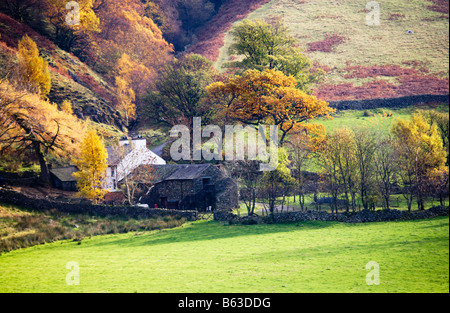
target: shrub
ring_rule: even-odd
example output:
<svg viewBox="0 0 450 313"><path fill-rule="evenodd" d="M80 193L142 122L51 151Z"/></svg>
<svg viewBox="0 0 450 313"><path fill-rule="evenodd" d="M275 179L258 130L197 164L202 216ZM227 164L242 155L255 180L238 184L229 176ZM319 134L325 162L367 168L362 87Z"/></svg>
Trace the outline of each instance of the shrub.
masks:
<svg viewBox="0 0 450 313"><path fill-rule="evenodd" d="M364 117L373 117L374 115L375 114L367 110L365 110L363 114Z"/></svg>
<svg viewBox="0 0 450 313"><path fill-rule="evenodd" d="M326 38L322 41L312 42L313 43L308 43L309 47L309 51L314 51L329 52L327 53L332 52L335 47L345 42L346 38L337 34L327 34Z"/></svg>

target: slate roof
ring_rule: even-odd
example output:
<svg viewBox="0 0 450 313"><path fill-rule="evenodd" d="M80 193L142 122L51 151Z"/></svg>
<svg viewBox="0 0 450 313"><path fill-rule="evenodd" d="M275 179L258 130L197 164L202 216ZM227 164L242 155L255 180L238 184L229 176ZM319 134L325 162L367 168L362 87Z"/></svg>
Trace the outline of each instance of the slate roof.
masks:
<svg viewBox="0 0 450 313"><path fill-rule="evenodd" d="M152 165L153 171L152 175L154 181L150 182L155 184L163 181L178 180L192 180L197 179L202 177L203 172L211 166L211 164L197 165L184 165L169 164L165 165Z"/></svg>
<svg viewBox="0 0 450 313"><path fill-rule="evenodd" d="M197 179L202 177L202 173L212 165L209 164L205 164L201 165L179 165L177 170L175 171L168 177L164 180L192 180Z"/></svg>
<svg viewBox="0 0 450 313"><path fill-rule="evenodd" d="M178 169L178 165L170 164L166 164L168 165L152 165L153 173L152 171L152 175L153 181L152 179L151 183L157 183L163 181Z"/></svg>
<svg viewBox="0 0 450 313"><path fill-rule="evenodd" d="M71 167L59 168L55 168L50 170L50 174L51 173L55 176L62 182L74 182L77 180L71 175L74 173L78 171L78 169L74 166L69 166Z"/></svg>

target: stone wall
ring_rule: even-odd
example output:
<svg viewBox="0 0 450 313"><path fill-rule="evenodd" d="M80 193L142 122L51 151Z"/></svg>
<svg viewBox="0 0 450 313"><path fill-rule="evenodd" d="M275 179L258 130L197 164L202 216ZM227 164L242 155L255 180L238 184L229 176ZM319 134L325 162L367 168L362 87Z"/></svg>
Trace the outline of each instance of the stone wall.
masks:
<svg viewBox="0 0 450 313"><path fill-rule="evenodd" d="M331 107L335 108L339 110L365 110L381 108L404 108L415 105L420 104L445 103L449 103L449 95L420 95L416 96L410 96L395 98L360 100L332 101L329 102Z"/></svg>
<svg viewBox="0 0 450 313"><path fill-rule="evenodd" d="M168 216L177 216L185 218L187 220L192 221L197 219L197 213L194 211L174 211L158 209L149 209L137 207L125 206L112 206L85 204L77 204L52 201L44 199L36 199L28 197L20 193L8 190L0 189L0 203L20 206L28 209L32 209L38 211L44 211L55 210L66 213L75 214L86 214L103 217L110 216L116 216L134 218L150 218Z"/></svg>
<svg viewBox="0 0 450 313"><path fill-rule="evenodd" d="M239 194L238 187L235 181L231 178L226 178L216 182L216 189L217 193L216 198L216 210L221 211L226 210L230 210L239 207Z"/></svg>
<svg viewBox="0 0 450 313"><path fill-rule="evenodd" d="M273 217L238 217L237 215L227 212L216 212L214 215L214 219L218 221L241 224L272 223L286 223L312 221L323 221L332 222L355 223L381 222L407 220L427 219L442 216L449 216L449 207L434 207L424 211L414 211L410 213L408 211L392 210L371 211L365 210L353 213L343 213L333 214L323 211L293 212L273 214Z"/></svg>

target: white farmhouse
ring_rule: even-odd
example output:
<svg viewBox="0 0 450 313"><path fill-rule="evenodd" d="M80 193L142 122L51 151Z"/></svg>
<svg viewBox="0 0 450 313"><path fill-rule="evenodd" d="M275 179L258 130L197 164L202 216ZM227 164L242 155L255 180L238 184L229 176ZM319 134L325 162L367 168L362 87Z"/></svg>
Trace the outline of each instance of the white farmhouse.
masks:
<svg viewBox="0 0 450 313"><path fill-rule="evenodd" d="M119 141L119 147L107 147L108 157L108 165L106 181L105 180L106 188L113 192L117 191L118 183L131 173L141 165L166 165L167 162L147 148L147 144L146 139L139 136L131 140L125 137Z"/></svg>

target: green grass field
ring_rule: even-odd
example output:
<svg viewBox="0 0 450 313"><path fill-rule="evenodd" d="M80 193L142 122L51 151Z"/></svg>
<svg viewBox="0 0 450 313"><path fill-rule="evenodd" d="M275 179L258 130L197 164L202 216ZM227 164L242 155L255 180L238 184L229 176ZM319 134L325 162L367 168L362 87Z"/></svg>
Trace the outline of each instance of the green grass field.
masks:
<svg viewBox="0 0 450 313"><path fill-rule="evenodd" d="M419 109L424 110L435 110L440 112L449 113L449 109L448 104L440 104L439 106L433 107L425 105L421 106L411 106L406 108L394 109L386 109L382 108L362 111L358 110L352 110L340 111L333 115L333 119L324 118L320 118L313 120L313 123L319 123L325 126L327 133L332 133L334 130L345 127L349 128L362 126L377 127L387 132L391 129L394 122L399 119L410 119L415 112Z"/></svg>
<svg viewBox="0 0 450 313"><path fill-rule="evenodd" d="M36 292L117 293L121 292L158 293L197 292L228 293L240 292L251 293L309 293L313 292L398 293L422 292L449 293L449 217L430 220L355 225L336 223L314 222L280 225L231 226L216 222L194 222L175 229L144 233L100 236L85 240L80 244L73 242L57 242L12 252L0 256L0 292ZM366 263L376 261L380 267L380 285L368 286L366 282ZM66 277L71 278L71 268L66 268L67 262L77 262L79 266L79 285L67 286Z"/></svg>

